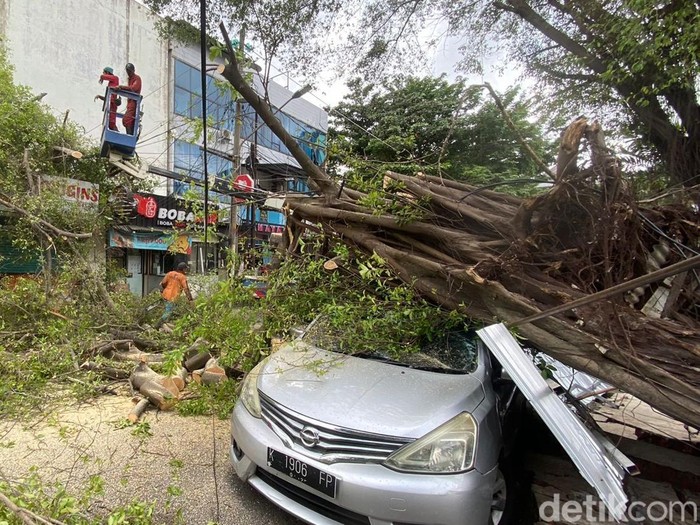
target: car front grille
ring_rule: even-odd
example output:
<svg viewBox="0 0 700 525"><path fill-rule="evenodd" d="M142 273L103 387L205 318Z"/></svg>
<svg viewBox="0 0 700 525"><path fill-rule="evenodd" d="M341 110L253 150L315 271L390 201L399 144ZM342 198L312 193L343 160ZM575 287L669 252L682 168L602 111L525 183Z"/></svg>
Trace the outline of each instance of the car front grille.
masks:
<svg viewBox="0 0 700 525"><path fill-rule="evenodd" d="M369 518L360 514L345 509L331 502L313 494L269 473L261 468L257 468L256 474L259 479L283 495L288 497L294 501L315 512L345 525L370 525Z"/></svg>
<svg viewBox="0 0 700 525"><path fill-rule="evenodd" d="M403 438L370 433L338 427L317 421L293 411L260 392L260 401L263 419L272 429L290 448L324 463L347 462L382 462L403 445L412 442L413 438ZM311 442L307 439L303 442L301 432L305 430L316 438Z"/></svg>

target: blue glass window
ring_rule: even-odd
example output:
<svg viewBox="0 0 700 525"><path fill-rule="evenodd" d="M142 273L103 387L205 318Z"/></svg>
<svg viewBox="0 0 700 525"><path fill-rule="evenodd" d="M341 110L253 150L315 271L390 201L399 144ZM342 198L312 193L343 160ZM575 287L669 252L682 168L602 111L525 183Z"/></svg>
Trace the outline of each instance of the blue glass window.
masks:
<svg viewBox="0 0 700 525"><path fill-rule="evenodd" d="M326 160L326 134L283 113L277 113L277 117L285 128L297 141L300 146L318 166ZM257 134L257 141L259 145L289 155L288 149L270 129L259 120ZM251 142L255 141L255 112L248 104L243 104L242 108L243 116L242 139Z"/></svg>
<svg viewBox="0 0 700 525"><path fill-rule="evenodd" d="M198 180L203 180L203 153L198 145L189 143L181 140L175 140L174 145L174 167L175 171ZM210 175L215 175L218 179L229 180L233 169L231 161L211 154L207 158L207 170ZM186 191L191 190L202 193L202 186L197 186L186 182L174 181L174 193L178 195L183 195ZM221 202L228 202L230 197L219 194L214 194L212 191L211 197L216 198Z"/></svg>
<svg viewBox="0 0 700 525"><path fill-rule="evenodd" d="M175 59L175 72L174 113L192 119L202 118L201 82L200 70ZM218 82L213 77L207 76L207 112L208 120L214 128L233 130L233 102L230 90L225 82Z"/></svg>

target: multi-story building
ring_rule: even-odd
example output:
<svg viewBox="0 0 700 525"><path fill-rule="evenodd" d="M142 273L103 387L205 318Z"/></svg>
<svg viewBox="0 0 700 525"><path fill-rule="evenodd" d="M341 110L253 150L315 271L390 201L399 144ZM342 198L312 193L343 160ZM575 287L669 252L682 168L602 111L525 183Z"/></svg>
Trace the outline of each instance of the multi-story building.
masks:
<svg viewBox="0 0 700 525"><path fill-rule="evenodd" d="M218 259L219 249L209 245L210 257L204 255L201 236L187 234L186 241L173 234L172 224L183 225L183 221L168 219L168 213L188 216L186 206L178 199L189 188L202 192L204 155L201 136L195 136L193 122L202 117L200 49L159 37L156 27L157 17L136 0L67 0L59 2L46 2L35 0L0 0L0 33L15 69L15 81L47 95L42 99L58 114L66 114L84 128L87 135L99 142L103 123L102 105L92 99L105 91L97 79L106 65L112 67L122 83L126 83L125 63L133 63L142 80L142 118L140 135L136 151L143 166L159 173L171 173L175 178L154 177L155 187L152 195L138 195L135 201L145 207L144 201L150 198L148 211L157 215L148 218L135 207L137 220L108 232L109 254L118 256L129 273L129 285L136 293L145 293L156 287L161 275L181 260L188 259L195 270L204 270L204 259ZM264 204L264 196L279 196L292 191L307 191L304 174L285 147L246 103L241 104L240 154L234 151L236 103L226 81L208 71L207 90L207 113L212 132L208 139L207 173L226 182L247 171L255 178L257 203ZM305 99L292 97L297 86L285 87L273 82L268 85L268 98L284 126L318 164L325 162L327 115L324 110ZM239 205L238 234L261 243L282 230L284 218L279 210ZM212 192L212 196L222 210L227 210L230 196ZM219 218L221 232L228 230L228 218L224 213ZM251 145L257 141L256 162L250 163ZM173 254L172 245L176 237L182 252ZM220 235L221 245L228 243L224 235ZM261 82L254 78L254 86L261 87Z"/></svg>

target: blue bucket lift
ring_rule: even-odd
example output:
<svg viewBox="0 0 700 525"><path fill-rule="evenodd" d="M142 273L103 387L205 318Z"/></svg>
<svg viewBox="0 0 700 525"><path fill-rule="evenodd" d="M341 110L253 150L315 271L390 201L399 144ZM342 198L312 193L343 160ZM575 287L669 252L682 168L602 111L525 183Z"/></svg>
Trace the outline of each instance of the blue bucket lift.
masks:
<svg viewBox="0 0 700 525"><path fill-rule="evenodd" d="M134 157L136 145L140 131L141 108L142 96L138 94L128 91L108 88L105 97L103 121L103 130L101 140L101 157L110 157L110 153L119 155L123 157ZM116 131L109 129L109 124L110 102L112 93L122 98L122 103L118 108L125 112L128 101L136 101L136 106L134 128L134 134L130 135L123 131ZM122 121L125 113L117 111L117 127L123 126Z"/></svg>

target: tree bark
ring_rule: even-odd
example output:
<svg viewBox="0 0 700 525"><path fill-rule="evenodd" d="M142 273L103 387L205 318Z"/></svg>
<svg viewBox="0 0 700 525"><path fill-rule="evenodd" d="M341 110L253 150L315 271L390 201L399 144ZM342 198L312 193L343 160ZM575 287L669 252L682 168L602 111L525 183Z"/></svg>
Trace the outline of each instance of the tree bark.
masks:
<svg viewBox="0 0 700 525"><path fill-rule="evenodd" d="M192 372L199 369L204 367L208 361L213 357L208 351L204 351L194 355L188 359L183 363L184 368L188 371Z"/></svg>
<svg viewBox="0 0 700 525"><path fill-rule="evenodd" d="M89 370L99 374L109 379L120 380L124 380L129 379L130 373L124 370L117 368L89 361L87 361L80 365L80 368L84 370Z"/></svg>
<svg viewBox="0 0 700 525"><path fill-rule="evenodd" d="M133 424L137 422L146 410L150 403L149 399L144 398L138 401L134 406L127 416L127 419Z"/></svg>
<svg viewBox="0 0 700 525"><path fill-rule="evenodd" d="M228 51L226 57L231 61L225 68L222 74L245 99L253 108L263 121L282 141L295 159L309 176L310 181L315 188L328 197L337 195L339 188L331 178L317 166L310 159L303 151L296 141L284 128L281 123L274 115L270 107L247 83L243 77L237 60L237 56L223 22L219 25Z"/></svg>
<svg viewBox="0 0 700 525"><path fill-rule="evenodd" d="M618 93L635 116L641 132L647 135L667 164L674 183L690 187L698 183L700 170L700 105L692 85L686 86L677 83L661 88L659 92L642 96L637 85L628 80L613 82L610 87ZM588 69L593 72L594 82L606 84L600 78L611 68L619 67L608 57L590 51L580 39L575 39L553 25L537 12L528 0L507 0L494 2L494 6L501 10L513 13L547 38L583 62ZM680 120L681 127L676 126L658 99L663 99L674 111ZM585 24L568 9L561 6L560 11L567 14L580 29Z"/></svg>
<svg viewBox="0 0 700 525"><path fill-rule="evenodd" d="M466 184L422 175L414 178L390 173L386 175L404 183L407 191L428 201L423 219L408 221L361 206L357 192L345 189L340 200L334 182L307 158L260 98L238 72L235 57L222 24L231 59L223 74L287 146L322 195L320 202L288 198L288 250L293 251L303 229L309 225L383 258L401 279L413 285L417 292L435 303L481 322L515 322L637 276L649 249L642 242L636 204L620 176L619 168L604 147L600 130L580 119L564 134L570 138L569 150L561 154L556 183L546 194L527 200L473 187ZM569 366L594 375L638 397L666 414L700 429L700 357L700 330L696 319L691 319L692 331L675 321L651 319L620 301L607 300L590 307L582 307L522 325L519 331L534 345ZM528 23L584 61L598 75L608 70L605 61L548 23L523 0L510 0L495 4L523 17ZM597 150L592 151L596 166L575 172L575 150L584 132ZM651 104L643 110L650 119L659 119L658 108ZM668 120L658 122L655 133L668 134Z"/></svg>
<svg viewBox="0 0 700 525"><path fill-rule="evenodd" d="M177 403L179 396L179 390L174 381L170 378L165 377L152 370L147 364L142 362L133 371L129 379L134 391L137 391L154 405L161 410L169 410Z"/></svg>
<svg viewBox="0 0 700 525"><path fill-rule="evenodd" d="M141 391L144 384L149 383L154 383L167 390L172 397L177 397L179 394L179 390L175 383L172 379L159 374L154 371L145 363L141 362L134 370L130 376L129 380L134 390Z"/></svg>
<svg viewBox="0 0 700 525"><path fill-rule="evenodd" d="M114 360L141 363L163 363L165 360L165 356L161 354L155 354L143 352L132 349L127 352L112 352L108 357Z"/></svg>
<svg viewBox="0 0 700 525"><path fill-rule="evenodd" d="M139 389L139 392L151 402L156 407L161 410L169 410L174 407L178 400L177 394L173 394L173 392L167 388L153 380L148 380L143 383Z"/></svg>

